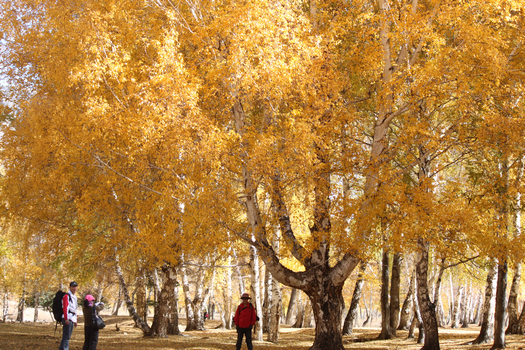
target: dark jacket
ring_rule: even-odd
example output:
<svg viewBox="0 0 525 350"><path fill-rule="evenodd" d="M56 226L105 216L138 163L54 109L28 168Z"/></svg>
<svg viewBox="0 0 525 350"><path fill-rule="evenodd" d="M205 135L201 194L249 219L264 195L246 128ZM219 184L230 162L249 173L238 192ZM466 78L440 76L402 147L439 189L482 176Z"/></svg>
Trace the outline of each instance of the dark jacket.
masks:
<svg viewBox="0 0 525 350"><path fill-rule="evenodd" d="M250 303L245 307L242 302L237 309L234 317L234 321L235 325L241 328L248 328L256 324L256 314L255 309L251 303Z"/></svg>
<svg viewBox="0 0 525 350"><path fill-rule="evenodd" d="M84 304L83 308L84 320L84 326L87 327L92 327L93 325L92 318L93 308L96 306L85 306ZM95 311L96 313L96 308Z"/></svg>

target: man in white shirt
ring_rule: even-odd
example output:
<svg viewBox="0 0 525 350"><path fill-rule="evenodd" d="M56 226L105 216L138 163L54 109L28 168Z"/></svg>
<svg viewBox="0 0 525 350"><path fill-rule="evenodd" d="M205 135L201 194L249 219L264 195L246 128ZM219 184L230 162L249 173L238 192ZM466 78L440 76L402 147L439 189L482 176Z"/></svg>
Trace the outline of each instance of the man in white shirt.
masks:
<svg viewBox="0 0 525 350"><path fill-rule="evenodd" d="M69 341L72 335L73 327L77 327L77 309L78 307L77 298L75 294L78 288L78 284L73 281L70 284L70 291L63 296L62 303L62 308L63 312L62 316L63 334L59 349L60 350L69 350Z"/></svg>

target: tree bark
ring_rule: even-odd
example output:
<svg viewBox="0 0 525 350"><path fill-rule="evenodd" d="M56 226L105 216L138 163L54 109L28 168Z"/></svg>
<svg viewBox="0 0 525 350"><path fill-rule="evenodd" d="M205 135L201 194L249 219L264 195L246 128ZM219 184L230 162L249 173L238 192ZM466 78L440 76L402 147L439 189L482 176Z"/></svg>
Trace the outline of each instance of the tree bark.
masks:
<svg viewBox="0 0 525 350"><path fill-rule="evenodd" d="M302 328L304 316L304 313L305 309L300 292L298 296L297 307L297 313L295 322L292 328Z"/></svg>
<svg viewBox="0 0 525 350"><path fill-rule="evenodd" d="M401 309L400 321L399 323L398 330L407 330L410 328L412 311L413 309L413 298L415 279L415 270L411 275L409 284L409 288Z"/></svg>
<svg viewBox="0 0 525 350"><path fill-rule="evenodd" d="M174 268L173 275L170 274L170 278L173 278L173 296L169 299L170 307L170 311L168 327L167 332L168 335L183 335L179 328L179 308L178 304L179 296L179 283L177 279L177 270L175 266Z"/></svg>
<svg viewBox="0 0 525 350"><path fill-rule="evenodd" d="M424 345L421 350L440 350L436 312L435 311L435 305L430 300L427 282L428 262L428 255L429 243L421 238L418 239L419 253L419 258L416 265L417 285L417 292L419 307L421 314L425 336Z"/></svg>
<svg viewBox="0 0 525 350"><path fill-rule="evenodd" d="M506 307L507 272L507 261L498 263L498 272L496 292L496 305L494 321L494 341L493 345L491 349L501 349L506 347L505 340L505 329Z"/></svg>
<svg viewBox="0 0 525 350"><path fill-rule="evenodd" d="M462 285L458 287L457 292L455 297L455 301L453 307L452 317L451 324L451 328L459 328L460 308L461 302L463 295L464 290L464 286Z"/></svg>
<svg viewBox="0 0 525 350"><path fill-rule="evenodd" d="M461 317L462 321L461 324L461 328L468 328L469 320L468 314L469 314L468 300L469 300L467 287L465 284L464 288L464 292L463 295L460 310L461 308Z"/></svg>
<svg viewBox="0 0 525 350"><path fill-rule="evenodd" d="M23 285L22 294L17 307L17 316L16 321L22 323L24 320L25 299L26 291L26 287L25 276Z"/></svg>
<svg viewBox="0 0 525 350"><path fill-rule="evenodd" d="M261 341L263 340L263 330L262 317L261 317L263 313L261 300L260 281L259 259L259 255L257 250L254 246L250 246L250 261L251 275L252 283L251 284L252 296L257 315L259 316L259 321L256 322L255 337L256 340Z"/></svg>
<svg viewBox="0 0 525 350"><path fill-rule="evenodd" d="M342 334L345 335L351 335L353 331L353 327L356 321L357 314L358 308L362 293L362 290L365 282L364 275L367 267L367 263L361 262L353 294L349 310L346 317L343 325Z"/></svg>
<svg viewBox="0 0 525 350"><path fill-rule="evenodd" d="M392 338L392 334L390 318L389 288L389 254L387 249L383 249L382 259L381 280L381 295L380 299L381 307L381 314L382 318L381 325L381 332L377 339L384 340Z"/></svg>
<svg viewBox="0 0 525 350"><path fill-rule="evenodd" d="M140 316L136 311L131 300L123 274L119 264L118 256L116 259L116 270L122 290L129 314L133 319L137 327L142 330L144 334L149 334L150 328L148 325Z"/></svg>
<svg viewBox="0 0 525 350"><path fill-rule="evenodd" d="M144 271L140 271L139 276L137 280L136 297L137 312L147 325L148 307L147 302L147 298L146 279Z"/></svg>
<svg viewBox="0 0 525 350"><path fill-rule="evenodd" d="M390 326L391 334L394 338L396 335L396 331L399 324L400 310L400 289L401 259L401 255L399 252L395 252L393 257L392 268L391 282L390 293Z"/></svg>
<svg viewBox="0 0 525 350"><path fill-rule="evenodd" d="M9 295L6 289L5 292L3 294L3 305L2 312L3 310L2 317L2 322L5 323L6 321L9 310Z"/></svg>
<svg viewBox="0 0 525 350"><path fill-rule="evenodd" d="M38 321L38 317L39 311L38 313L40 301L40 292L38 291L35 292L34 301L35 306L34 309L34 321L35 323Z"/></svg>
<svg viewBox="0 0 525 350"><path fill-rule="evenodd" d="M487 276L487 282L485 292L485 297L483 307L481 328L480 333L476 339L469 344L482 344L487 343L493 340L494 334L494 310L495 304L496 276L497 269L494 263L489 269Z"/></svg>
<svg viewBox="0 0 525 350"><path fill-rule="evenodd" d="M508 326L506 330L506 334L518 334L519 323L518 310L518 296L521 278L521 263L516 263L515 265L512 284L510 289L507 308L508 318Z"/></svg>
<svg viewBox="0 0 525 350"><path fill-rule="evenodd" d="M285 324L289 325L291 324L291 320L293 315L293 311L296 304L297 290L296 288L292 288L290 296L290 300L287 308Z"/></svg>
<svg viewBox="0 0 525 350"><path fill-rule="evenodd" d="M271 276L272 287L271 285L272 295L272 302L271 306L268 330L268 336L267 340L270 342L277 343L279 339L280 324L281 310L281 290L278 281Z"/></svg>
<svg viewBox="0 0 525 350"><path fill-rule="evenodd" d="M162 289L157 294L157 301L155 305L155 310L152 324L149 335L161 337L167 337L171 311L173 304L169 301L174 299L174 293L176 281L176 271L174 267L170 265L164 265L162 268Z"/></svg>
<svg viewBox="0 0 525 350"><path fill-rule="evenodd" d="M114 305L114 308L112 312L112 316L117 316L122 303L122 289L120 283L119 286L118 295Z"/></svg>

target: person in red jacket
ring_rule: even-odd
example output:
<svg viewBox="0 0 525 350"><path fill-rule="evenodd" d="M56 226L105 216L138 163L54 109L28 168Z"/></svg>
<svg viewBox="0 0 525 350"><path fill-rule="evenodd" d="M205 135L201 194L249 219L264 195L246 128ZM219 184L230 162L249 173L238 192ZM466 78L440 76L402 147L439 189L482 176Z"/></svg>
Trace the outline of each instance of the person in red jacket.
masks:
<svg viewBox="0 0 525 350"><path fill-rule="evenodd" d="M236 326L238 335L236 346L236 350L240 350L242 345L243 335L247 336L246 337L246 343L249 350L253 350L252 339L252 330L257 318L254 306L247 300L251 299L248 293L243 293L241 297L243 302L239 305L236 311L234 318L234 322Z"/></svg>

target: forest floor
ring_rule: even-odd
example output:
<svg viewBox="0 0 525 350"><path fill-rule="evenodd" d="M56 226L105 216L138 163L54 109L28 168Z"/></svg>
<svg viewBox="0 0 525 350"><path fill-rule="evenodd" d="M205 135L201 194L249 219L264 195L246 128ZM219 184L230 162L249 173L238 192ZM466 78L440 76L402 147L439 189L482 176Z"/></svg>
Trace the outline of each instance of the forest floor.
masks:
<svg viewBox="0 0 525 350"><path fill-rule="evenodd" d="M175 349L202 350L235 349L236 334L234 330L214 329L219 325L219 321L206 321L206 331L184 332L185 336L171 336L160 339L143 337L142 332L133 326L133 322L129 316L104 316L107 327L100 331L98 350L154 349L159 350ZM28 323L0 323L0 350L41 350L58 349L61 337L61 327L54 333L55 327L54 323L46 322ZM377 328L355 328L353 335L344 337L344 343L345 349L364 349L368 350L385 349L420 349L422 345L416 344L416 340L407 338L407 332L401 331L395 339L384 341L375 340L381 331ZM254 349L277 350L307 350L312 345L314 337L314 329L296 329L283 326L281 330L279 343L275 344L265 341L254 341ZM492 344L472 346L466 343L476 338L479 332L479 327L473 327L458 329L443 328L439 329L441 349L490 349ZM79 326L74 330L70 345L70 350L82 350L84 337L82 319L80 319ZM510 335L506 337L507 349L525 349L525 336ZM181 320L181 329L184 329L184 320ZM247 349L244 343L242 350Z"/></svg>

